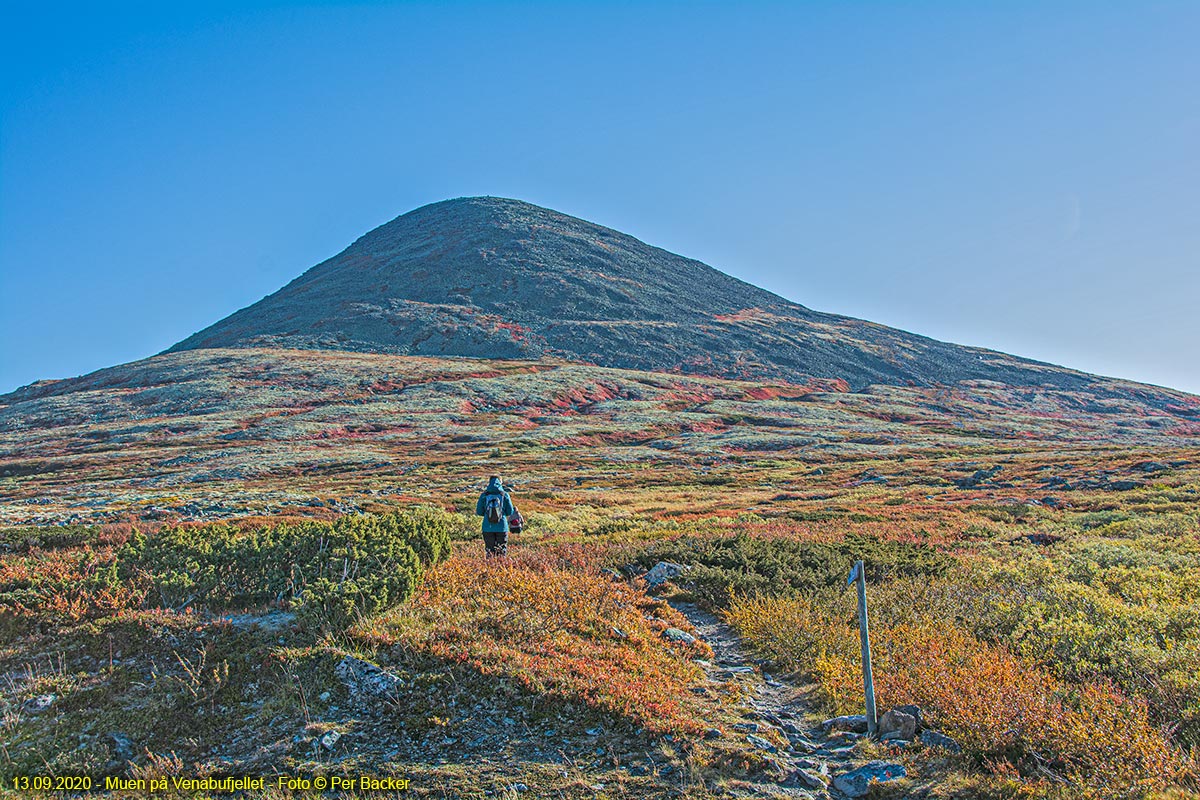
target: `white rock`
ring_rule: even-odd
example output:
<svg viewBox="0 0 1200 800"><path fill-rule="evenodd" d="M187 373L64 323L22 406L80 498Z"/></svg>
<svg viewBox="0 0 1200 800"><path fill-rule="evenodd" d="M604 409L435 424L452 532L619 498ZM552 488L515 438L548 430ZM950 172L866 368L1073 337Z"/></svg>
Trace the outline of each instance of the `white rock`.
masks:
<svg viewBox="0 0 1200 800"><path fill-rule="evenodd" d="M649 587L653 588L677 577L687 571L688 567L672 562L659 562L644 575L643 577Z"/></svg>

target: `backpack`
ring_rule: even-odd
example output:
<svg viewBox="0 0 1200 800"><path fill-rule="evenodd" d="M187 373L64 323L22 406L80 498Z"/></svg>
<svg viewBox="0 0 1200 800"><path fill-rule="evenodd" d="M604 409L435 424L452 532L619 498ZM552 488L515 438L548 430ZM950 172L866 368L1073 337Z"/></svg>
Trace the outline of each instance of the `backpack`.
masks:
<svg viewBox="0 0 1200 800"><path fill-rule="evenodd" d="M503 496L496 494L485 494L484 516L487 521L494 524L499 523L503 520Z"/></svg>
<svg viewBox="0 0 1200 800"><path fill-rule="evenodd" d="M524 527L524 520L518 511L510 517L509 521L510 531L518 534L522 532Z"/></svg>

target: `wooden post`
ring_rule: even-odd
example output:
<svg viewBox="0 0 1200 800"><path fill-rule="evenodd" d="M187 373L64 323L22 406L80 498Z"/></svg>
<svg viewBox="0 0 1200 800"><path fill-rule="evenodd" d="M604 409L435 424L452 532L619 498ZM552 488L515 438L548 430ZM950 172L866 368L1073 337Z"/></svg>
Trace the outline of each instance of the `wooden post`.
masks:
<svg viewBox="0 0 1200 800"><path fill-rule="evenodd" d="M857 583L858 607L866 715L869 735L875 735L877 728L877 714L872 672L868 622L864 563L860 560L855 563L846 583Z"/></svg>

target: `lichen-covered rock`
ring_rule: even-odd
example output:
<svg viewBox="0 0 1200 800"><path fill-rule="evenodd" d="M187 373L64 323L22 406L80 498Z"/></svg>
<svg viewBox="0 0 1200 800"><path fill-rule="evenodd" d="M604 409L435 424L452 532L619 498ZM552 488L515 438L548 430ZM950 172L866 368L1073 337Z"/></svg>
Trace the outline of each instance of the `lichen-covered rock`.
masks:
<svg viewBox="0 0 1200 800"><path fill-rule="evenodd" d="M43 713L51 708L58 697L54 694L50 693L37 696L26 702L23 707L26 712L34 714Z"/></svg>
<svg viewBox="0 0 1200 800"><path fill-rule="evenodd" d="M952 753L961 753L961 746L951 737L938 731L930 730L925 730L920 735L920 741L927 746L942 749Z"/></svg>
<svg viewBox="0 0 1200 800"><path fill-rule="evenodd" d="M883 783L906 777L906 771L902 764L879 761L874 761L836 778L833 783L835 788L848 797L853 798L863 797L867 794L872 783Z"/></svg>
<svg viewBox="0 0 1200 800"><path fill-rule="evenodd" d="M648 587L655 588L665 583L678 577L686 571L687 567L683 565L671 562L659 562L644 575L643 577Z"/></svg>
<svg viewBox="0 0 1200 800"><path fill-rule="evenodd" d="M696 638L692 635L684 631L677 628L668 628L662 632L663 638L673 641L686 643L690 644L696 642Z"/></svg>
<svg viewBox="0 0 1200 800"><path fill-rule="evenodd" d="M398 690L404 686L404 682L398 677L367 661L351 656L346 656L335 668L335 674L353 696L373 698L386 697L394 699Z"/></svg>
<svg viewBox="0 0 1200 800"><path fill-rule="evenodd" d="M825 720L821 723L821 727L824 731L832 733L833 732L845 731L857 733L865 733L868 729L868 723L865 715L844 715Z"/></svg>

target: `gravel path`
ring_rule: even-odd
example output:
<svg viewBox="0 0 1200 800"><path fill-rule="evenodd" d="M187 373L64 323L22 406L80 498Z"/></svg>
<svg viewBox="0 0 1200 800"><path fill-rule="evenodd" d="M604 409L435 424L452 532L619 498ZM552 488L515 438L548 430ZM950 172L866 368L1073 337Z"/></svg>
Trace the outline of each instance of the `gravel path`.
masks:
<svg viewBox="0 0 1200 800"><path fill-rule="evenodd" d="M826 733L820 727L820 717L807 698L805 689L784 676L776 676L763 672L760 664L747 654L740 639L731 627L715 615L695 605L681 602L671 602L672 606L687 617L700 637L712 647L715 658L704 667L710 681L716 683L739 682L745 690L740 711L744 721L736 724L732 733L745 741L747 750L759 750L769 765L756 780L739 781L727 787L735 797L840 798L844 796L829 785L831 777L857 768L854 742L860 737L852 732Z"/></svg>

